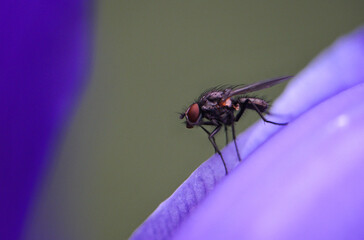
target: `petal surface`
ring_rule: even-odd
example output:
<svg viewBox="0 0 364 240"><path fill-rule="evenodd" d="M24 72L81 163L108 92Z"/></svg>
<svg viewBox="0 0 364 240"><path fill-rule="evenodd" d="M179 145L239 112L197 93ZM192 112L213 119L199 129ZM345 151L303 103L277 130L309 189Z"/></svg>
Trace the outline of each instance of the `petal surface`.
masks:
<svg viewBox="0 0 364 240"><path fill-rule="evenodd" d="M288 126L284 127L266 124L261 121L254 125L238 137L238 144L243 163L234 169L238 164L234 146L230 144L222 150L224 157L231 172L231 176L225 178L224 169L219 157L215 155L199 167L176 191L172 196L162 203L148 219L134 232L131 239L167 239L174 235L186 218L192 216L179 233L177 239L194 239L194 235L201 237L195 239L207 239L216 237L215 239L225 239L224 235L218 235L219 223L225 221L224 213L226 208L231 212L235 212L240 216L243 207L231 208L233 202L244 203L245 191L259 191L250 184L256 181L255 176L266 180L265 171L273 171L265 167L266 161L266 155L271 157L274 164L279 161L273 157L280 157L280 149L285 149L284 144L279 143L279 139L275 141L275 151L265 149L260 161L251 160L256 151L261 152L261 148L278 135L286 128L291 130L293 136L299 129L306 133L313 126L299 125L298 129L292 129L302 117L310 114L317 106L325 103L328 99L332 100L346 90L350 89L364 81L364 32L364 28L360 28L354 32L339 39L314 60L289 83L285 91L272 107L271 112L278 115L274 117L270 116L270 120L278 122L291 122ZM238 218L233 218L226 221L226 225L234 225L237 229L241 228ZM255 171L247 174L244 169L251 165L257 167L257 172L263 175L252 175ZM215 235L206 233L210 230L210 220L212 226L216 227ZM220 201L215 206L215 200L221 198L231 202L224 204ZM274 167L276 171L271 174L282 174L281 170ZM216 190L212 191L217 183L224 179ZM337 115L330 113L325 117L342 115L338 111ZM225 187L227 192L232 192L227 198L224 191ZM270 199L260 199L263 204ZM334 120L326 117L326 123ZM242 180L236 176L246 179L243 186ZM233 233L230 237L240 236ZM302 140L309 141L309 136ZM233 189L240 189L242 193ZM208 195L206 201L202 201ZM283 170L289 171L287 167ZM286 164L291 164L288 160ZM285 136L290 138L289 134ZM292 140L288 139L288 143ZM282 160L282 164L286 161Z"/></svg>

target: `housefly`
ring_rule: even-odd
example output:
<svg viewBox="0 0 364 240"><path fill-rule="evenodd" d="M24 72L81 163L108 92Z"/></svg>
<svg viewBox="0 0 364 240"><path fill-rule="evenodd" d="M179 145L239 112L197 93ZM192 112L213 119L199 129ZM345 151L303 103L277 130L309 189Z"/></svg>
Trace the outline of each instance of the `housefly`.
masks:
<svg viewBox="0 0 364 240"><path fill-rule="evenodd" d="M207 91L200 96L197 101L190 105L185 112L180 115L180 120L185 118L186 128L192 128L196 126L200 127L208 134L208 138L215 150L220 156L224 166L226 174L228 174L228 170L223 157L215 141L214 137L224 126L226 137L226 143L228 143L227 127L231 125L233 139L239 161L241 160L236 141L236 137L234 123L238 122L246 109L255 111L263 121L269 123L277 125L285 125L288 123L279 123L267 120L263 114L268 110L268 103L264 100L260 98L245 96L245 94L271 87L284 81L288 80L292 76L286 76L278 78L262 81L241 87L237 87L217 88ZM207 130L205 126L212 126L215 128L211 131Z"/></svg>

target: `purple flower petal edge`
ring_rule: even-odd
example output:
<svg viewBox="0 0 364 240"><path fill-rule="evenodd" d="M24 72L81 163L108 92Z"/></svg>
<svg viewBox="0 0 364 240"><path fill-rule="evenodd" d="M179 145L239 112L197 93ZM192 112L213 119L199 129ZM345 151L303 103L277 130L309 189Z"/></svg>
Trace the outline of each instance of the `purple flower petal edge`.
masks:
<svg viewBox="0 0 364 240"><path fill-rule="evenodd" d="M362 143L364 134L364 108L362 104L364 100L364 82L336 95L314 107L291 123L250 155L247 161L237 167L231 175L219 184L181 227L174 239L318 239L364 239L364 229L361 224L364 220L364 148Z"/></svg>
<svg viewBox="0 0 364 240"><path fill-rule="evenodd" d="M355 32L336 41L331 47L326 50L311 63L289 84L286 90L276 102L271 110L274 114L279 114L280 117L274 120L278 121L287 120L291 122L312 108L329 98L364 81L364 59L364 28L360 28ZM224 171L220 158L215 155L204 163L177 189L175 193L161 204L152 214L132 235L130 239L166 239L170 238L185 220L196 207L224 176ZM250 155L258 149L278 132L284 128L258 122L238 137L238 144L241 151L241 155L245 162L250 162ZM238 165L234 147L230 144L222 151L227 163L229 170L234 168ZM190 220L186 231L190 231L191 225L195 225L195 230L202 224L200 220L196 221ZM245 164L241 164L237 170L241 171ZM183 230L179 236L183 239L185 236ZM206 201L211 200L213 197L208 197ZM212 218L216 216L206 214ZM232 175L236 174L234 169ZM229 176L226 180L232 178ZM203 221L207 220L203 217Z"/></svg>
<svg viewBox="0 0 364 240"><path fill-rule="evenodd" d="M73 109L76 101L86 81L90 65L92 5L89 1L67 0L65 1L5 1L1 4L0 13L0 84L0 108L2 112L0 118L0 239L12 240L20 238L31 206L39 189L42 178L50 165L57 143Z"/></svg>

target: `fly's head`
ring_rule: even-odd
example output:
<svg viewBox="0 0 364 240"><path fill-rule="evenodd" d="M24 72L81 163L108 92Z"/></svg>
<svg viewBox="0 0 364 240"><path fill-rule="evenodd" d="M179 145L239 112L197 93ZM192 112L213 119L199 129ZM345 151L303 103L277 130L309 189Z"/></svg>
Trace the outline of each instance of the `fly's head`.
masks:
<svg viewBox="0 0 364 240"><path fill-rule="evenodd" d="M188 108L184 114L183 112L180 116L180 119L186 118L186 127L189 128L193 128L193 126L198 125L200 122L202 118L201 110L198 104L196 103L192 103Z"/></svg>

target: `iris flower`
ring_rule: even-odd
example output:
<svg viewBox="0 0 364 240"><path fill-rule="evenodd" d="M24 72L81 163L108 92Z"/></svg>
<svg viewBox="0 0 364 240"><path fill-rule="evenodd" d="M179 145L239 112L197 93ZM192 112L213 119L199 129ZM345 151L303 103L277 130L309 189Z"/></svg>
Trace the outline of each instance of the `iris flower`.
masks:
<svg viewBox="0 0 364 240"><path fill-rule="evenodd" d="M277 121L287 120L290 124L282 127L258 122L238 137L238 144L243 162L238 164L234 146L230 144L221 151L231 172L226 177L224 168L218 155L213 156L192 173L190 177L166 200L158 207L132 235L130 239L305 239L364 239L364 48L364 26L346 36L340 38L324 51L293 79L273 106L270 112L277 113Z"/></svg>
<svg viewBox="0 0 364 240"><path fill-rule="evenodd" d="M1 111L0 120L0 239L7 240L19 239L36 193L40 186L40 182L47 170L51 165L56 145L68 121L79 95L86 81L90 60L91 15L90 2L79 0L53 1L42 0L40 1L5 1L1 4L0 13L0 83L0 107Z"/></svg>

